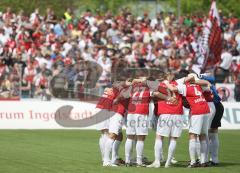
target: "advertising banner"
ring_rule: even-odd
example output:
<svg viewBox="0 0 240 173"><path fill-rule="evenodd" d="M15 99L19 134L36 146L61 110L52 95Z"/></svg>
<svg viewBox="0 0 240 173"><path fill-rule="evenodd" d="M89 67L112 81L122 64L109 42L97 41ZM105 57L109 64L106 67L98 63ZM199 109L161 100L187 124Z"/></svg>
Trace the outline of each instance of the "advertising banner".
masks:
<svg viewBox="0 0 240 173"><path fill-rule="evenodd" d="M100 115L96 116L95 105L94 103L89 103L77 101L69 101L57 100L48 102L46 101L34 101L31 100L27 101L5 101L1 102L0 117L0 129L96 129L96 125L107 119L107 118L99 116ZM236 102L223 102L225 108L224 115L222 121L222 125L221 129L240 129L240 103ZM183 119L188 119L185 115Z"/></svg>

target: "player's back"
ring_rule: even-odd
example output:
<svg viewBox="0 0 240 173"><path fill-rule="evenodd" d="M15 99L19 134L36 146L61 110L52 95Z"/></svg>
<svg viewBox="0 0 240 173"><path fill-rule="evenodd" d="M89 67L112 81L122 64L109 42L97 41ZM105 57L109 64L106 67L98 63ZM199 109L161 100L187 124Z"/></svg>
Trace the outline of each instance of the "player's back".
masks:
<svg viewBox="0 0 240 173"><path fill-rule="evenodd" d="M204 97L203 96L203 92L202 87L196 84L192 84L188 83L186 85L186 98L190 106L191 112L192 115L205 114L206 114L210 112L209 107Z"/></svg>
<svg viewBox="0 0 240 173"><path fill-rule="evenodd" d="M128 109L128 113L133 114L147 114L148 116L149 110L150 96L150 90L148 86L144 84L140 83L137 83L133 85L131 90L129 104Z"/></svg>
<svg viewBox="0 0 240 173"><path fill-rule="evenodd" d="M173 96L178 100L178 104L174 104L168 101L163 100L159 100L157 104L157 114L155 115L166 114L173 114L182 115L183 113L183 106L182 95L181 95L177 92L170 92L169 90L170 93L167 92L167 89L163 91L163 88L167 88L166 84L162 82L159 85L159 91L167 95ZM178 85L177 84L177 83L173 81L173 82L170 83L174 86Z"/></svg>
<svg viewBox="0 0 240 173"><path fill-rule="evenodd" d="M111 109L112 111L120 114L124 116L127 110L129 102L129 98L125 98L121 100L115 104L112 105L112 109ZM128 92L129 86L127 86L119 88L119 90L118 94L120 95L125 92Z"/></svg>
<svg viewBox="0 0 240 173"><path fill-rule="evenodd" d="M96 106L97 108L110 110L111 109L113 100L115 99L119 92L116 88L112 88L112 92L108 92L105 88L105 90L102 96L100 97L98 102Z"/></svg>
<svg viewBox="0 0 240 173"><path fill-rule="evenodd" d="M214 100L214 96L211 90L207 90L209 91L204 91L203 94L204 97L207 102L213 102Z"/></svg>

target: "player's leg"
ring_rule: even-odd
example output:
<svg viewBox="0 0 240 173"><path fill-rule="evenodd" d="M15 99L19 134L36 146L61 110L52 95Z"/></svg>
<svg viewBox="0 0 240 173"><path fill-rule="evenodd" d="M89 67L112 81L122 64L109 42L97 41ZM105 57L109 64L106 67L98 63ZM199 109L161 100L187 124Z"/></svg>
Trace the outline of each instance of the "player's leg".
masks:
<svg viewBox="0 0 240 173"><path fill-rule="evenodd" d="M215 104L216 112L216 113L211 124L211 129L209 131L209 150L211 159L211 163L213 166L218 165L219 161L218 159L219 143L218 132L218 128L221 127L221 120L224 112L224 108L221 102Z"/></svg>
<svg viewBox="0 0 240 173"><path fill-rule="evenodd" d="M166 162L165 165L166 168L169 167L172 161L172 159L174 155L176 148L177 143L177 139L181 136L183 125L183 120L182 116L178 115L170 115L171 117L172 123L170 123L169 121L168 126L171 127L170 138L168 152L168 157Z"/></svg>
<svg viewBox="0 0 240 173"><path fill-rule="evenodd" d="M127 137L125 145L125 162L126 166L127 166L131 165L131 156L133 145L135 139L136 131L136 116L133 114L128 114L127 116L126 129L126 133Z"/></svg>
<svg viewBox="0 0 240 173"><path fill-rule="evenodd" d="M206 134L202 134L199 136L200 144L200 163L202 167L205 167L206 165L206 161L207 149Z"/></svg>
<svg viewBox="0 0 240 173"><path fill-rule="evenodd" d="M208 116L209 118L204 120L203 122L204 126L201 131L204 131L204 134L205 136L203 141L200 140L200 136L198 136L196 144L197 149L196 150L196 154L197 158L196 160L197 164L201 164L202 165L206 162L208 154L207 155L208 151L208 140L207 135L208 137L208 131L206 131L207 128L208 130L209 123L209 119L211 115L210 113ZM201 158L203 157L204 154L205 156L205 158ZM204 128L205 130L203 130Z"/></svg>
<svg viewBox="0 0 240 173"><path fill-rule="evenodd" d="M144 142L146 135L137 135L136 150L136 160L137 166L141 166L143 165L142 161L143 157L144 146Z"/></svg>
<svg viewBox="0 0 240 173"><path fill-rule="evenodd" d="M154 154L155 158L154 162L150 165L149 165L146 167L153 168L159 168L161 164L160 164L162 149L163 151L163 141L164 137L157 134L156 135L156 136L154 148Z"/></svg>
<svg viewBox="0 0 240 173"><path fill-rule="evenodd" d="M218 130L219 129L213 129L213 128L209 130L209 142L210 140L209 146L210 158L211 162L210 162L212 166L215 166L219 164L218 155L219 145Z"/></svg>
<svg viewBox="0 0 240 173"><path fill-rule="evenodd" d="M196 159L197 157L196 162L199 163L200 163L201 151L201 146L199 138L199 136L197 137L196 146Z"/></svg>
<svg viewBox="0 0 240 173"><path fill-rule="evenodd" d="M113 144L112 151L112 163L115 164L119 165L124 163L123 160L122 161L119 157L119 151L120 145L123 139L123 135L122 132L120 132L117 137Z"/></svg>
<svg viewBox="0 0 240 173"><path fill-rule="evenodd" d="M131 157L130 159L131 161L130 160L131 164L136 164L136 156L135 158L134 153L136 146L137 141L137 137L135 134L134 139L132 144Z"/></svg>
<svg viewBox="0 0 240 173"><path fill-rule="evenodd" d="M110 118L109 127L109 134L106 141L104 151L104 165L108 165L111 164L110 155L113 149L113 145L117 138L119 133L122 126L122 124L123 118L121 114L116 113Z"/></svg>
<svg viewBox="0 0 240 173"><path fill-rule="evenodd" d="M99 140L99 145L102 158L102 162L104 162L104 152L105 144L107 139L108 133L108 129L103 129L102 131L101 129L101 134Z"/></svg>
<svg viewBox="0 0 240 173"><path fill-rule="evenodd" d="M206 161L207 155L207 142L206 138L208 133L209 121L209 114L207 114L202 116L203 120L202 126L201 133L199 136L200 144L200 163L202 167L206 167L207 165L207 159Z"/></svg>
<svg viewBox="0 0 240 173"><path fill-rule="evenodd" d="M163 149L162 148L160 155L160 162L165 162L164 153ZM164 140L162 140L162 146L164 146Z"/></svg>
<svg viewBox="0 0 240 173"><path fill-rule="evenodd" d="M208 103L210 110L208 125L208 131L211 127L211 125L213 118L214 118L216 113L216 109L214 103L212 102L208 102ZM207 154L205 159L207 163L209 160L209 130L206 137L207 149Z"/></svg>
<svg viewBox="0 0 240 173"><path fill-rule="evenodd" d="M144 166L142 160L143 158L144 144L145 139L148 134L149 123L148 116L146 115L145 115L140 114L136 115L136 133L137 137L136 148L136 160L137 166Z"/></svg>
<svg viewBox="0 0 240 173"><path fill-rule="evenodd" d="M100 122L95 122L99 124L96 125L96 129L101 132L101 134L99 140L99 146L102 158L102 161L104 161L104 154L105 144L107 139L109 126L109 119L108 119L104 121L99 123ZM100 112L102 113L100 114L98 115L100 116L108 116L109 112L108 110L104 110L97 108L94 110L94 114L96 114Z"/></svg>
<svg viewBox="0 0 240 173"><path fill-rule="evenodd" d="M154 115L154 117L152 121L151 120L152 124L152 128L155 133L157 132L158 122L159 116ZM160 157L160 162L164 162L165 160L164 159L164 155L163 150L161 150ZM163 141L162 142L163 144Z"/></svg>
<svg viewBox="0 0 240 173"><path fill-rule="evenodd" d="M171 136L169 145L168 150L168 156L165 164L165 168L168 168L170 165L176 149L177 141L177 137L172 137Z"/></svg>
<svg viewBox="0 0 240 173"><path fill-rule="evenodd" d="M190 164L189 166L190 168L198 166L196 164L197 142L197 138L199 134L200 135L202 127L203 119L201 115L196 115L198 116L191 116L189 122L190 126L189 127L189 150L190 160Z"/></svg>
<svg viewBox="0 0 240 173"><path fill-rule="evenodd" d="M155 158L154 162L150 165L147 167L151 167L158 168L160 167L161 156L161 153L163 153L163 141L164 137L169 137L170 133L170 129L168 125L168 121L169 117L168 115L161 115L158 119L156 135L155 143L154 148L154 152Z"/></svg>
<svg viewBox="0 0 240 173"><path fill-rule="evenodd" d="M197 146L196 148L197 138L197 134L189 133L189 151L190 159L190 163L189 167L195 167L196 165L196 154Z"/></svg>
<svg viewBox="0 0 240 173"><path fill-rule="evenodd" d="M103 166L110 166L112 165L111 162L110 158L110 154L112 150L113 144L117 137L117 134L111 133L109 133L105 144L104 153L104 161Z"/></svg>
<svg viewBox="0 0 240 173"><path fill-rule="evenodd" d="M135 139L135 135L127 135L127 137L125 145L125 162L126 166L129 166L131 164L131 160L132 154L131 156L134 141Z"/></svg>

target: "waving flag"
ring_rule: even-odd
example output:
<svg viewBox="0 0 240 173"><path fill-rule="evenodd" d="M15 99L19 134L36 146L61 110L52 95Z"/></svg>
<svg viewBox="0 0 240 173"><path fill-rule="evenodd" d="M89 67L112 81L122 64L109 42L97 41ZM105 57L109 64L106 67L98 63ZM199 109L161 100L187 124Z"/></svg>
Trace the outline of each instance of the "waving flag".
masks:
<svg viewBox="0 0 240 173"><path fill-rule="evenodd" d="M199 67L204 71L209 68L213 68L214 64L218 63L220 61L222 48L222 36L221 24L220 19L215 0L213 0L211 6L208 19L205 26L203 30L203 34L199 45L198 56L198 67Z"/></svg>

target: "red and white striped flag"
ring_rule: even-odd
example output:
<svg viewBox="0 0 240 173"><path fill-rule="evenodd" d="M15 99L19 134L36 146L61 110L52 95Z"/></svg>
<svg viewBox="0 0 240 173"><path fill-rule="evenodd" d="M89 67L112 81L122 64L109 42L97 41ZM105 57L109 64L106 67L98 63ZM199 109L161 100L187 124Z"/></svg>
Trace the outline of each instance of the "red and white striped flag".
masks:
<svg viewBox="0 0 240 173"><path fill-rule="evenodd" d="M213 67L214 65L215 64L219 62L221 58L222 46L222 35L221 37L222 32L221 27L221 23L217 7L215 1L212 1L211 9L210 10L209 15L209 19L208 19L211 23L210 33L208 41L209 49L209 53L207 57L205 58L205 62L203 68L204 69Z"/></svg>
<svg viewBox="0 0 240 173"><path fill-rule="evenodd" d="M199 58L197 63L201 65L201 69L204 71L207 69L213 68L215 64L219 62L221 58L222 44L222 32L220 18L216 4L215 0L213 0L211 6L208 19L205 26L203 30L203 34L199 48L200 58Z"/></svg>

